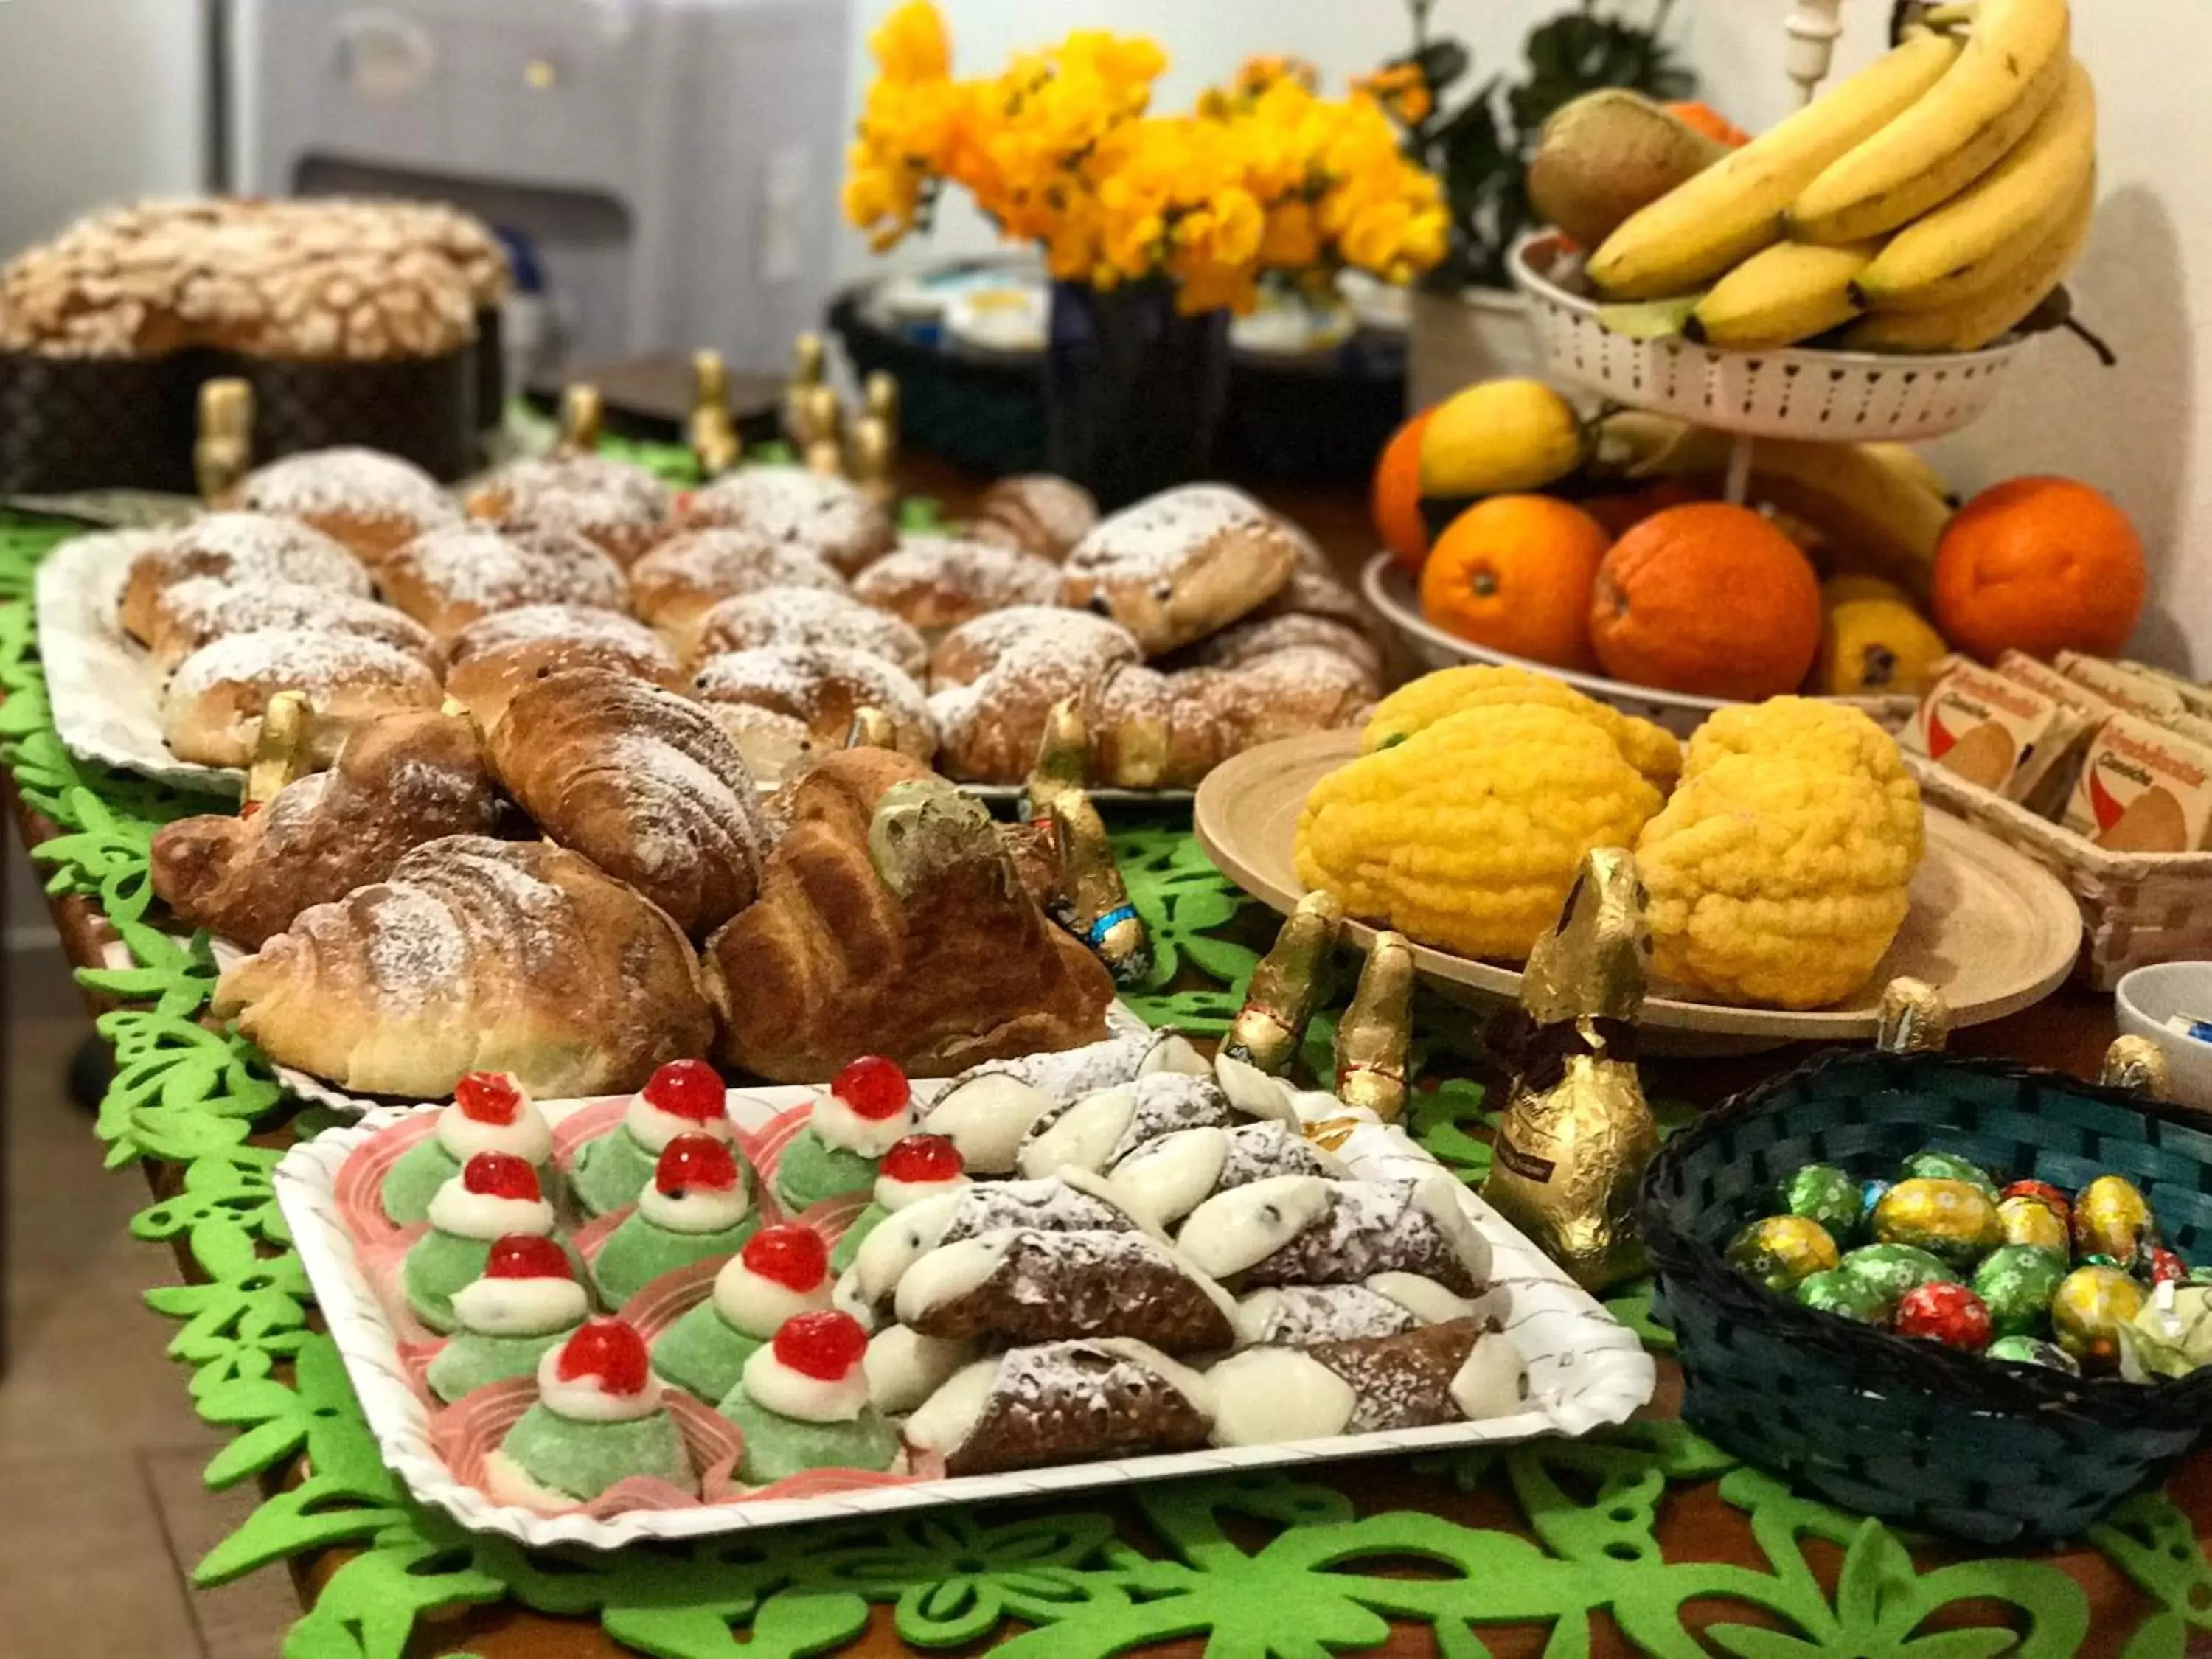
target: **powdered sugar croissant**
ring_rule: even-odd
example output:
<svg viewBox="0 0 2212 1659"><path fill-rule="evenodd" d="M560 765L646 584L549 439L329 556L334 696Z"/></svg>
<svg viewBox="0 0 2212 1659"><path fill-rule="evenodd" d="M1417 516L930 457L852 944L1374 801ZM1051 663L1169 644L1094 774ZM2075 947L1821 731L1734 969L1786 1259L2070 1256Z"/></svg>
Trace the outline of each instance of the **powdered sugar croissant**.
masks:
<svg viewBox="0 0 2212 1659"><path fill-rule="evenodd" d="M690 945L665 915L580 856L544 843L511 843L463 835L428 842L403 857L388 878L301 913L289 929L223 973L211 1006L271 1058L358 1092L440 1099L469 1071L508 1072L532 1096L552 1098L632 1091L666 1060L704 1055L714 1025Z"/></svg>

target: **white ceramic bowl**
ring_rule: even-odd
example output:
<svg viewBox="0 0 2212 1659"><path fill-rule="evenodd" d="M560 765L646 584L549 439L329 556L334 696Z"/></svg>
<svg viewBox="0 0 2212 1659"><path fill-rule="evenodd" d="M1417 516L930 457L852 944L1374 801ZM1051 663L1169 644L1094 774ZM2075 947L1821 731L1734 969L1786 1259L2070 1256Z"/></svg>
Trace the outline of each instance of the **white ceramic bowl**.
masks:
<svg viewBox="0 0 2212 1659"><path fill-rule="evenodd" d="M2156 1043L2168 1058L2173 1097L2180 1103L2212 1110L2212 1044L2171 1029L2165 1022L2177 1015L2193 1019L2212 1019L2212 962L2189 961L2154 964L2136 969L2124 975L2115 988L2117 1020L2123 1034L2143 1036Z"/></svg>

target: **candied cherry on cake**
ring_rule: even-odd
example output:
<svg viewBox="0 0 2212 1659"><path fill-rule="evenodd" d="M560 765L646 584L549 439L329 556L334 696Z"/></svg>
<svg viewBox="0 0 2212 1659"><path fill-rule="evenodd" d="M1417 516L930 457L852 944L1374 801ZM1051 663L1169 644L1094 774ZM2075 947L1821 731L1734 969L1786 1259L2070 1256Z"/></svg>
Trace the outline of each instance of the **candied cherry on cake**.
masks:
<svg viewBox="0 0 2212 1659"><path fill-rule="evenodd" d="M829 1274L829 1255L827 1243L817 1231L802 1224L784 1223L763 1228L745 1243L740 1253L744 1267L750 1272L801 1294L817 1288Z"/></svg>
<svg viewBox="0 0 2212 1659"><path fill-rule="evenodd" d="M691 1121L703 1122L719 1119L724 1115L726 1097L723 1080L710 1064L700 1060L681 1060L663 1064L653 1074L641 1092L647 1102L656 1109Z"/></svg>
<svg viewBox="0 0 2212 1659"><path fill-rule="evenodd" d="M831 1084L831 1093L859 1116L878 1122L890 1118L905 1108L912 1097L910 1085L903 1071L892 1060L878 1055L866 1055L851 1061L838 1073Z"/></svg>
<svg viewBox="0 0 2212 1659"><path fill-rule="evenodd" d="M503 1127L514 1124L525 1100L520 1088L511 1076L502 1073L479 1072L465 1074L455 1085L454 1102L465 1117L473 1121Z"/></svg>
<svg viewBox="0 0 2212 1659"><path fill-rule="evenodd" d="M573 1268L566 1252L551 1238L527 1234L508 1234L494 1242L490 1248L483 1276L491 1279L522 1279L551 1277L573 1280Z"/></svg>
<svg viewBox="0 0 2212 1659"><path fill-rule="evenodd" d="M702 1134L683 1134L673 1138L658 1157L653 1181L659 1192L672 1195L694 1188L726 1189L737 1186L739 1178L736 1162L729 1147L720 1140Z"/></svg>
<svg viewBox="0 0 2212 1659"><path fill-rule="evenodd" d="M528 1161L511 1154L489 1151L476 1153L466 1162L462 1172L463 1188L471 1194L511 1200L537 1200L543 1197L538 1175Z"/></svg>
<svg viewBox="0 0 2212 1659"><path fill-rule="evenodd" d="M945 1136L918 1133L901 1139L888 1150L879 1167L879 1173L896 1182L915 1184L949 1182L964 1174L964 1164L954 1142Z"/></svg>
<svg viewBox="0 0 2212 1659"><path fill-rule="evenodd" d="M783 1322L775 1334L773 1346L776 1359L789 1369L815 1379L831 1382L841 1380L864 1359L868 1344L866 1333L854 1316L839 1310L799 1314Z"/></svg>
<svg viewBox="0 0 2212 1659"><path fill-rule="evenodd" d="M556 1364L556 1376L568 1382L589 1376L598 1378L605 1392L619 1396L641 1393L647 1386L649 1368L647 1346L634 1328L618 1318L589 1320L564 1344Z"/></svg>

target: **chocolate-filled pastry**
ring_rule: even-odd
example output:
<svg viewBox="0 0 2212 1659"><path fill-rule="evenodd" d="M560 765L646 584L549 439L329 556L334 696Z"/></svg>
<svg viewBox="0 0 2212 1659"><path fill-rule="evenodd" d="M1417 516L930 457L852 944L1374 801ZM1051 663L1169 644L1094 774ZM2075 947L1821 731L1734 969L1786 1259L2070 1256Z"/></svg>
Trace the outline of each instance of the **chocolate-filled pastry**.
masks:
<svg viewBox="0 0 2212 1659"><path fill-rule="evenodd" d="M1404 1273L1384 1273L1359 1284L1279 1286L1254 1291L1239 1300L1237 1316L1240 1342L1247 1346L1271 1345L1304 1347L1316 1343L1393 1335L1427 1324L1438 1324L1475 1316L1477 1303L1456 1295L1434 1280Z"/></svg>
<svg viewBox="0 0 2212 1659"><path fill-rule="evenodd" d="M453 836L416 848L402 857L388 878L301 913L287 929L222 975L210 1007L270 1057L355 1091L429 1099L448 1097L471 1071L507 1072L532 1096L556 1099L635 1091L665 1060L701 1056L713 1038L713 1015L702 994L696 957L666 915L583 858L550 845Z"/></svg>
<svg viewBox="0 0 2212 1659"><path fill-rule="evenodd" d="M968 1170L980 1176L1012 1173L1021 1147L1032 1126L1056 1107L1144 1076L1171 1072L1193 1076L1209 1076L1211 1068L1182 1034L1167 1030L1118 1036L1064 1053L1035 1054L988 1062L963 1072L918 1115L921 1130L952 1140Z"/></svg>
<svg viewBox="0 0 2212 1659"><path fill-rule="evenodd" d="M1068 553L1060 595L1062 605L1094 610L1127 626L1150 655L1160 655L1210 635L1265 605L1289 582L1298 559L1297 543L1270 512L1237 490L1218 484L1192 484L1162 492L1102 520Z"/></svg>
<svg viewBox="0 0 2212 1659"><path fill-rule="evenodd" d="M152 644L161 624L164 596L169 589L196 578L215 577L230 584L258 587L281 583L313 587L365 600L371 595L371 580L367 568L343 545L311 526L257 514L222 513L204 515L136 556L128 569L119 599L119 621L125 633L143 643Z"/></svg>
<svg viewBox="0 0 2212 1659"><path fill-rule="evenodd" d="M1123 1194L1095 1178L1072 1172L1036 1180L1003 1181L974 1184L957 1192L930 1197L887 1216L863 1241L853 1261L852 1290L862 1306L878 1307L892 1297L908 1268L940 1247L1002 1230L1073 1232L1125 1231L1139 1230Z"/></svg>
<svg viewBox="0 0 2212 1659"><path fill-rule="evenodd" d="M734 526L817 555L846 577L856 573L896 546L898 533L888 514L858 486L841 477L824 477L798 467L760 465L743 468L688 495L678 515L685 525Z"/></svg>
<svg viewBox="0 0 2212 1659"><path fill-rule="evenodd" d="M1171 1225L1216 1194L1283 1175L1301 1175L1341 1178L1349 1173L1340 1162L1285 1121L1267 1121L1226 1127L1212 1125L1177 1129L1140 1142L1108 1166L1115 1188L1127 1194L1131 1205L1155 1225Z"/></svg>
<svg viewBox="0 0 2212 1659"><path fill-rule="evenodd" d="M1470 1316L1387 1334L1322 1342L1303 1347L1255 1346L1216 1364L1206 1374L1218 1408L1212 1440L1222 1446L1268 1444L1422 1427L1516 1414L1526 1405L1527 1379L1521 1357L1510 1339Z"/></svg>
<svg viewBox="0 0 2212 1659"><path fill-rule="evenodd" d="M429 474L404 459L362 447L342 447L289 455L253 470L214 505L226 509L250 511L298 520L331 536L373 568L399 546L431 530L459 524L463 515L459 507Z"/></svg>
<svg viewBox="0 0 2212 1659"><path fill-rule="evenodd" d="M956 1373L908 1417L901 1432L915 1451L939 1455L950 1476L1012 1471L1093 1460L1194 1449L1206 1443L1213 1419L1212 1392L1203 1376L1139 1340L1110 1338L1047 1344L980 1360Z"/></svg>
<svg viewBox="0 0 2212 1659"><path fill-rule="evenodd" d="M155 666L167 673L198 650L232 635L278 629L301 629L373 639L416 657L434 672L442 665L438 645L425 628L392 608L341 589L285 582L241 586L218 576L191 577L165 590L154 605L155 617L147 643Z"/></svg>
<svg viewBox="0 0 2212 1659"><path fill-rule="evenodd" d="M728 737L696 705L659 687L604 669L568 669L529 683L514 697L489 738L491 767L502 785L551 839L581 854L658 904L685 933L702 936L754 902L768 838L756 784Z"/></svg>
<svg viewBox="0 0 2212 1659"><path fill-rule="evenodd" d="M781 798L789 825L767 862L759 899L708 941L708 983L726 1023L722 1054L731 1066L781 1082L822 1079L865 1052L889 1057L911 1076L945 1076L981 1060L1078 1046L1103 1038L1113 988L1103 967L1079 942L1049 921L1016 883L989 813L916 763L890 750L864 748L828 755Z"/></svg>
<svg viewBox="0 0 2212 1659"><path fill-rule="evenodd" d="M1236 1340L1235 1305L1226 1293L1162 1243L1140 1231L1033 1231L1009 1227L939 1246L914 1262L899 1279L893 1303L898 1322L927 1336L947 1340L990 1340L1015 1346L1074 1338L1124 1335L1176 1355L1222 1351Z"/></svg>
<svg viewBox="0 0 2212 1659"><path fill-rule="evenodd" d="M845 592L824 586L779 586L715 602L699 619L693 663L725 653L776 646L824 647L860 652L891 663L911 678L925 673L928 648L920 632L900 618L874 608Z"/></svg>
<svg viewBox="0 0 2212 1659"><path fill-rule="evenodd" d="M378 580L388 601L428 628L441 641L452 639L473 622L489 613L526 606L574 605L619 611L628 609L628 590L622 569L611 557L581 538L565 532L531 532L509 535L483 526L432 532L395 550L379 568Z"/></svg>
<svg viewBox="0 0 2212 1659"><path fill-rule="evenodd" d="M386 878L407 850L447 836L488 836L496 825L500 805L471 723L429 711L380 716L355 727L330 770L295 779L247 817L201 816L173 821L155 833L150 854L154 890L182 921L254 948L289 927L300 912Z"/></svg>
<svg viewBox="0 0 2212 1659"><path fill-rule="evenodd" d="M1050 560L1024 551L956 536L908 535L897 547L854 578L854 596L933 636L980 615L1019 605L1052 605L1059 590L1061 572Z"/></svg>
<svg viewBox="0 0 2212 1659"><path fill-rule="evenodd" d="M1006 477L992 485L980 498L973 519L963 526L963 533L1060 562L1097 522L1098 508L1095 498L1079 484L1053 474L1031 474Z"/></svg>
<svg viewBox="0 0 2212 1659"><path fill-rule="evenodd" d="M162 709L164 740L181 760L213 766L241 767L249 763L258 739L263 714L270 698L288 690L304 693L315 718L307 759L310 767L327 766L355 726L377 716L414 709L434 710L441 702L438 679L419 658L371 638L292 628L229 635L191 654L179 665L164 690Z"/></svg>
<svg viewBox="0 0 2212 1659"><path fill-rule="evenodd" d="M1408 1273L1435 1279L1459 1295L1472 1296L1485 1289L1489 1270L1489 1247L1460 1206L1456 1180L1442 1171L1414 1182L1329 1180L1309 1176L1282 1176L1225 1191L1198 1206L1177 1233L1178 1248L1202 1271L1241 1290L1274 1285L1358 1282L1387 1271Z"/></svg>
<svg viewBox="0 0 2212 1659"><path fill-rule="evenodd" d="M596 669L672 690L682 684L674 657L659 635L635 619L612 611L572 605L542 605L491 614L472 623L453 640L446 684L447 696L462 704L487 732L500 722L514 697L528 685L568 670Z"/></svg>
<svg viewBox="0 0 2212 1659"><path fill-rule="evenodd" d="M1142 654L1135 637L1115 622L1083 612L1042 605L1017 607L986 614L955 629L933 648L930 665L931 712L938 728L940 763L948 775L971 781L1021 782L1035 763L1054 706L1069 696L1086 694L1117 666L1137 664Z"/></svg>
<svg viewBox="0 0 2212 1659"><path fill-rule="evenodd" d="M1162 1072L1091 1094L1046 1112L1032 1125L1017 1155L1017 1166L1025 1176L1041 1176L1069 1166L1095 1173L1108 1171L1144 1144L1180 1130L1229 1125L1234 1119L1228 1098L1211 1077Z"/></svg>
<svg viewBox="0 0 2212 1659"><path fill-rule="evenodd" d="M631 597L638 615L665 635L686 662L696 655L699 630L708 612L721 600L770 588L808 587L842 592L844 579L812 551L739 527L691 528L671 537L630 568Z"/></svg>
<svg viewBox="0 0 2212 1659"><path fill-rule="evenodd" d="M512 463L488 476L470 493L465 504L469 514L507 528L564 532L580 535L628 568L670 532L673 496L666 486L646 469L603 455L578 453L527 459Z"/></svg>

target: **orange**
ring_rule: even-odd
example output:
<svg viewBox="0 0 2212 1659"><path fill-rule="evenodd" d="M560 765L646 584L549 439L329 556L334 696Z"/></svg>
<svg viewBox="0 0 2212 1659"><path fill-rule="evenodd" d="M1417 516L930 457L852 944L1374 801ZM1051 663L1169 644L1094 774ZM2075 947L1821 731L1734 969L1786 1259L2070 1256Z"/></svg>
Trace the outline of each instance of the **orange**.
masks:
<svg viewBox="0 0 2212 1659"><path fill-rule="evenodd" d="M1986 664L2010 647L2047 659L2065 648L2108 657L2124 649L2148 596L2148 582L2141 539L2124 512L2090 486L2057 477L2025 477L1998 484L1974 497L1950 520L1938 543L1932 579L1932 604L1936 623L1948 639Z"/></svg>
<svg viewBox="0 0 2212 1659"><path fill-rule="evenodd" d="M1683 482L1665 478L1622 491L1587 498L1579 504L1616 539L1638 523L1661 511L1710 498Z"/></svg>
<svg viewBox="0 0 2212 1659"><path fill-rule="evenodd" d="M1649 517L1622 537L1604 559L1595 584L1589 623L1595 651L1608 675L1631 684L1706 696L1754 701L1796 690L1813 665L1822 629L1820 586L1811 565L1790 539L1754 510L1711 501L1674 507Z"/></svg>
<svg viewBox="0 0 2212 1659"><path fill-rule="evenodd" d="M1420 454L1421 434L1432 411L1425 409L1403 422L1382 451L1371 481L1370 509L1376 532L1401 564L1418 573L1429 549L1429 532L1421 511Z"/></svg>
<svg viewBox="0 0 2212 1659"><path fill-rule="evenodd" d="M1487 498L1458 516L1437 538L1422 570L1420 596L1423 615L1435 625L1483 647L1555 667L1590 671L1595 666L1586 628L1591 586L1610 538L1596 520L1569 504L1542 495L1508 495Z"/></svg>
<svg viewBox="0 0 2212 1659"><path fill-rule="evenodd" d="M1739 148L1749 143L1751 137L1705 103L1692 100L1668 102L1664 107L1683 123L1711 139L1733 148Z"/></svg>

